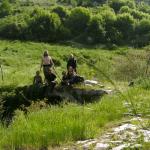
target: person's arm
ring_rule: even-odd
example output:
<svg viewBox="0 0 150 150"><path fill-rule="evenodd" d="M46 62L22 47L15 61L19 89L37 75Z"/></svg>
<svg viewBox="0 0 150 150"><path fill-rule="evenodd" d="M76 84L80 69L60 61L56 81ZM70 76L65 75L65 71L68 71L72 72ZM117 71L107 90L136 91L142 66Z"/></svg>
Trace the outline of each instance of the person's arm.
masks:
<svg viewBox="0 0 150 150"><path fill-rule="evenodd" d="M77 60L75 58L75 69L77 66Z"/></svg>
<svg viewBox="0 0 150 150"><path fill-rule="evenodd" d="M40 80L41 84L43 84L42 77L40 75Z"/></svg>
<svg viewBox="0 0 150 150"><path fill-rule="evenodd" d="M40 70L40 72L43 66L43 56L41 60Z"/></svg>
<svg viewBox="0 0 150 150"><path fill-rule="evenodd" d="M50 63L52 66L53 67L54 67L54 63L51 57L49 57L50 59Z"/></svg>
<svg viewBox="0 0 150 150"><path fill-rule="evenodd" d="M35 83L35 78L34 76L33 83L34 85Z"/></svg>

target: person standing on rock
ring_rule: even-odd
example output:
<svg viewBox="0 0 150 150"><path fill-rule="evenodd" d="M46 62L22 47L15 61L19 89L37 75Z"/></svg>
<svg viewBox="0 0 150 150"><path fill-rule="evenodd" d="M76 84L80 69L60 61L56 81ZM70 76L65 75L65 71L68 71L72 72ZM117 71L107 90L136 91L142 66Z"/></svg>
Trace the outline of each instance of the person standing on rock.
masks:
<svg viewBox="0 0 150 150"><path fill-rule="evenodd" d="M40 70L40 72L43 66L43 72L46 80L48 77L49 73L49 69L51 69L54 65L53 61L51 57L50 55L49 57L48 51L44 51L44 53L42 57L41 65Z"/></svg>
<svg viewBox="0 0 150 150"><path fill-rule="evenodd" d="M76 67L77 69L77 62L73 54L71 54L67 62L67 69L68 71L70 66L71 67L73 68L75 72L77 72Z"/></svg>

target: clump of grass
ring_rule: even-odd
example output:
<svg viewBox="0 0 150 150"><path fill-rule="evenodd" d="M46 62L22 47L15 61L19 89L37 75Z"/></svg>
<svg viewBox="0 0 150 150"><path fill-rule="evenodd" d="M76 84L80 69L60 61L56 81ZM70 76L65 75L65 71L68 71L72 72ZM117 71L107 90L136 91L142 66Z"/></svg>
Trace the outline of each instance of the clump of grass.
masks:
<svg viewBox="0 0 150 150"><path fill-rule="evenodd" d="M102 101L94 104L82 105L71 104L59 106L55 106L35 112L29 112L26 117L22 111L17 111L16 115L11 125L7 128L3 127L1 131L5 135L1 141L0 144L1 147L8 145L11 147L21 147L27 145L35 147L48 146L48 145L55 146L79 140L82 140L90 138L94 138L100 132L100 127L104 127L108 122L117 120L121 118L124 111L121 101L116 97L106 97L102 99Z"/></svg>

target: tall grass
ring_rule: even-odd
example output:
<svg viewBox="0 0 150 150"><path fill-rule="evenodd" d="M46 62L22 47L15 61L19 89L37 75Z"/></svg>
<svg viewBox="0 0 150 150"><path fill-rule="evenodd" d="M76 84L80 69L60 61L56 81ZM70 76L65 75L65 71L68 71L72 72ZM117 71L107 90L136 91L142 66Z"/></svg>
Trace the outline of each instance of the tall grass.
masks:
<svg viewBox="0 0 150 150"><path fill-rule="evenodd" d="M54 106L36 111L33 110L28 113L28 115L24 115L23 112L19 111L16 112L16 115L11 125L7 128L0 126L0 133L1 140L0 145L2 149L4 146L13 147L19 147L30 146L38 148L44 146L58 146L66 143L70 143L74 141L87 139L89 138L93 138L99 135L108 124L119 120L124 117L124 113L128 111L124 104L126 100L118 94L115 96L111 96L113 95L103 97L98 103L83 105L70 104L66 105L64 104L60 106ZM134 88L128 92L124 95L128 98L129 95L132 95L132 101L136 104L136 108L138 108L138 112L146 117L149 113L150 103L149 98L150 94L149 91L138 88Z"/></svg>
<svg viewBox="0 0 150 150"><path fill-rule="evenodd" d="M38 111L34 111L30 112L26 117L21 111L17 111L16 115L11 125L7 128L1 128L1 135L4 135L0 143L1 148L6 145L11 147L14 146L14 147L29 146L38 147L51 145L52 146L56 146L61 144L68 143L79 140L85 140L83 139L93 138L100 133L101 128L105 126L109 122L121 119L125 110L122 105L122 100L116 99L118 97L110 97L112 96L103 98L100 102L93 104L83 105L70 104L66 105L62 105L62 107L57 106L53 106L47 109L42 109Z"/></svg>

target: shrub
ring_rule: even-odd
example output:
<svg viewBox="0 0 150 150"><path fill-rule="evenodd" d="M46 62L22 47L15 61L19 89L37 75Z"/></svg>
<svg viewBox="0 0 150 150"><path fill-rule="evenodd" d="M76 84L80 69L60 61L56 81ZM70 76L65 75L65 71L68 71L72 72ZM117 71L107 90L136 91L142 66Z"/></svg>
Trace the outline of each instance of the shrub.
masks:
<svg viewBox="0 0 150 150"><path fill-rule="evenodd" d="M134 19L130 14L126 13L124 14L119 14L117 17L117 21L116 19L115 25L118 31L121 32L122 36L122 42L125 43L129 42L130 38L131 39L134 29L134 25L135 21Z"/></svg>
<svg viewBox="0 0 150 150"><path fill-rule="evenodd" d="M94 43L103 42L104 42L105 31L104 27L104 23L101 15L96 15L98 16L94 16L91 20L88 27L88 30L87 30L90 37L92 37Z"/></svg>
<svg viewBox="0 0 150 150"><path fill-rule="evenodd" d="M28 16L24 15L19 15L17 16L13 16L12 18L12 16L4 18L5 19L1 19L0 24L0 36L4 38L13 39L24 39L25 37L25 36L24 32L27 27L27 24Z"/></svg>
<svg viewBox="0 0 150 150"><path fill-rule="evenodd" d="M116 17L115 13L111 11L104 11L102 14L101 12L104 23L104 27L106 32L105 37L106 41L110 43L116 43L116 40L117 42L119 37L117 36L119 35L115 27Z"/></svg>
<svg viewBox="0 0 150 150"><path fill-rule="evenodd" d="M130 8L135 8L135 2L132 0L111 0L109 4L111 8L112 7L113 8L115 12L119 12L120 8L124 6L128 6Z"/></svg>
<svg viewBox="0 0 150 150"><path fill-rule="evenodd" d="M59 17L63 20L68 17L69 13L69 12L66 8L61 6L58 6L54 8L53 7L52 12L53 12L57 14L58 14Z"/></svg>
<svg viewBox="0 0 150 150"><path fill-rule="evenodd" d="M86 29L88 25L90 18L90 13L88 9L82 7L78 7L72 10L67 22L68 29L69 27L72 33L73 34L77 35L83 33Z"/></svg>
<svg viewBox="0 0 150 150"><path fill-rule="evenodd" d="M120 13L130 13L130 8L127 6L123 6L122 8L121 6Z"/></svg>
<svg viewBox="0 0 150 150"><path fill-rule="evenodd" d="M10 14L11 12L11 5L10 5L8 0L3 0L0 4L0 18L1 18Z"/></svg>
<svg viewBox="0 0 150 150"><path fill-rule="evenodd" d="M135 35L134 44L137 48L138 47L144 46L150 43L150 21L146 19L144 19L140 21L135 28Z"/></svg>
<svg viewBox="0 0 150 150"><path fill-rule="evenodd" d="M30 37L28 37L34 40L49 42L53 42L57 41L57 34L61 25L61 21L58 15L54 13L51 13L51 14L45 11L43 11L43 13L42 11L40 15L40 13L35 15L29 25L29 27L28 32L30 33Z"/></svg>
<svg viewBox="0 0 150 150"><path fill-rule="evenodd" d="M133 9L130 13L134 18L140 20L145 18L149 19L147 18L150 18L150 15L146 13L144 13L140 11Z"/></svg>

